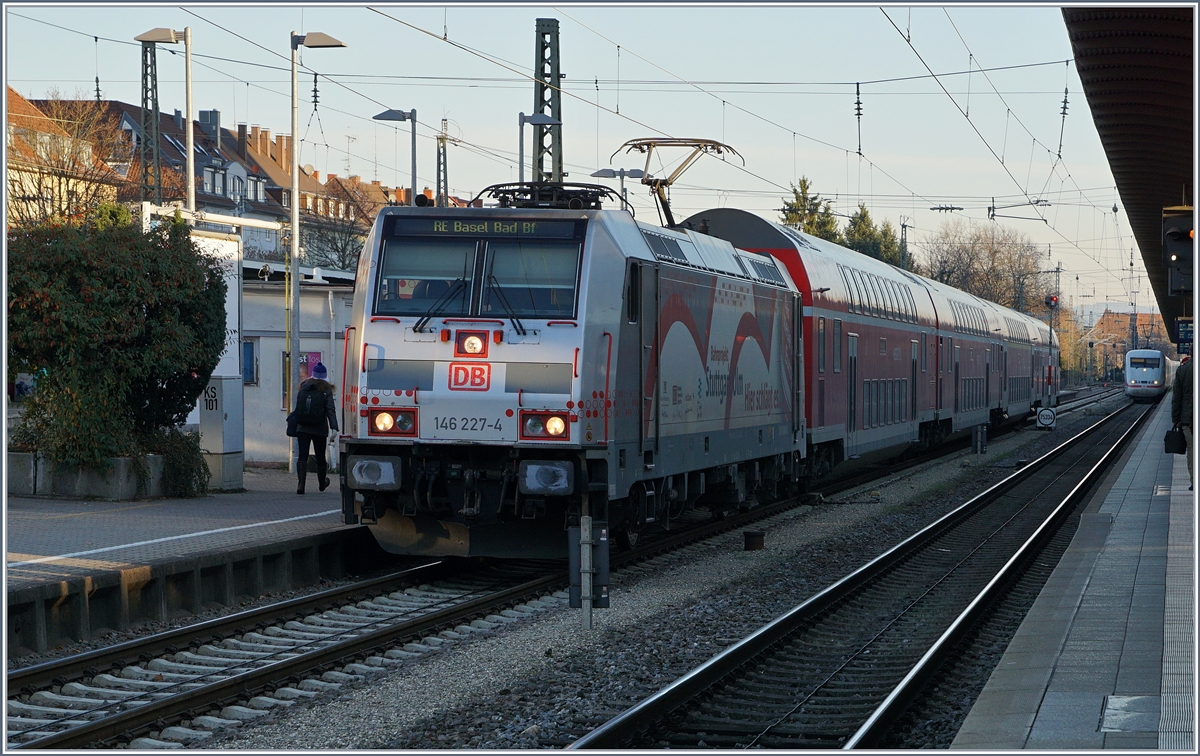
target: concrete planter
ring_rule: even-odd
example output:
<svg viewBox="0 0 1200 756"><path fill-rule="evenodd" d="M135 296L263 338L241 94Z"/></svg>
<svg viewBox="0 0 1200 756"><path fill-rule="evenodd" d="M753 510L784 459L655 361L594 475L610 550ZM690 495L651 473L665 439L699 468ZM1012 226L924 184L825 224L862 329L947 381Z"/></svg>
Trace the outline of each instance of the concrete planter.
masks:
<svg viewBox="0 0 1200 756"><path fill-rule="evenodd" d="M110 469L103 473L93 468L58 465L46 459L40 454L9 452L8 457L9 475L8 494L12 496L56 496L70 498L90 498L114 501L122 501L143 498L160 498L164 495L163 478L163 457L159 455L146 455L149 476L145 490L139 493L133 460L125 457L113 458Z"/></svg>

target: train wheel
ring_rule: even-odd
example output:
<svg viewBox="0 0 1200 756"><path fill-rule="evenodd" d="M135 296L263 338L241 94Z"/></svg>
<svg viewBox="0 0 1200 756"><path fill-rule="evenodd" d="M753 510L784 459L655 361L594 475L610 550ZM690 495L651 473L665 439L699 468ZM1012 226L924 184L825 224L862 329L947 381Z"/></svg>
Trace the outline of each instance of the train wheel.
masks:
<svg viewBox="0 0 1200 756"><path fill-rule="evenodd" d="M627 522L626 525L619 530L617 534L618 542L619 546L622 551L627 551L635 549L640 540L640 533L633 531Z"/></svg>

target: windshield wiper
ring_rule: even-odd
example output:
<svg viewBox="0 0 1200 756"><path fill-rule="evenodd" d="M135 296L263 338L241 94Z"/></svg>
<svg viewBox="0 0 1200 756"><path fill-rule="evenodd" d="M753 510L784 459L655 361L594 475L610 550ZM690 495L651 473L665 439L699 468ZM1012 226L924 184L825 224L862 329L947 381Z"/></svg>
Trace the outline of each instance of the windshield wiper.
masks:
<svg viewBox="0 0 1200 756"><path fill-rule="evenodd" d="M526 336L526 330L517 316L516 317L515 311L508 302L494 274L489 273L488 278L488 284L490 289L494 291L502 307L512 323L514 330L519 336Z"/></svg>
<svg viewBox="0 0 1200 756"><path fill-rule="evenodd" d="M414 332L421 333L430 320L444 309L453 299L457 294L465 288L465 281L463 277L455 280L453 284L429 309L413 326Z"/></svg>

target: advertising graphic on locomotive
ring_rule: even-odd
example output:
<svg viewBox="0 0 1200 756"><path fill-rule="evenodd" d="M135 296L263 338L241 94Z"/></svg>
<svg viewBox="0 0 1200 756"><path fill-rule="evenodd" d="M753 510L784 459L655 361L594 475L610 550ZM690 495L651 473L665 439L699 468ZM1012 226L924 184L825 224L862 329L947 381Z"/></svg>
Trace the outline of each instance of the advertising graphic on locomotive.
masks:
<svg viewBox="0 0 1200 756"><path fill-rule="evenodd" d="M1171 388L1178 363L1172 360L1159 350L1145 350L1139 349L1126 352L1124 372L1125 395L1137 401L1147 402L1159 399Z"/></svg>
<svg viewBox="0 0 1200 756"><path fill-rule="evenodd" d="M1058 345L1045 323L739 210L707 210L670 229L638 221L609 189L562 184L542 198L531 184L493 191L502 206L485 208L386 207L379 213L360 259L343 381L342 502L345 521L367 523L384 549L397 554L521 557L565 557L568 526L578 526L581 511L604 522L626 547L649 529L663 529L693 506L729 512L794 492L833 469L928 446L980 424L1009 422L1056 402Z"/></svg>

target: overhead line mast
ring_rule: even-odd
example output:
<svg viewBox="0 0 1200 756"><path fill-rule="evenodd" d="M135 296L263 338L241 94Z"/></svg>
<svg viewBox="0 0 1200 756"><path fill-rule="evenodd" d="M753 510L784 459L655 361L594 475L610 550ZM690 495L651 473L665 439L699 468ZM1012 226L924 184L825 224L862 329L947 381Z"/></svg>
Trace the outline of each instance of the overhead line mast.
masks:
<svg viewBox="0 0 1200 756"><path fill-rule="evenodd" d="M538 18L536 24L535 95L533 113L546 115L554 119L554 124L544 125L534 125L534 138L535 142L533 180L539 182L549 181L562 182L564 178L561 133L562 125L560 80L565 77L560 72L559 38L558 34L559 24L557 19Z"/></svg>

